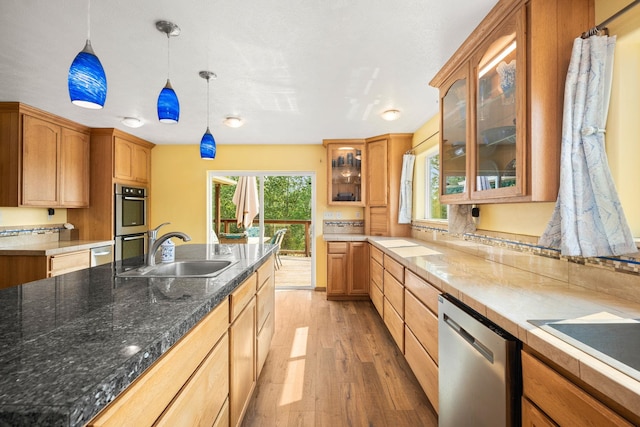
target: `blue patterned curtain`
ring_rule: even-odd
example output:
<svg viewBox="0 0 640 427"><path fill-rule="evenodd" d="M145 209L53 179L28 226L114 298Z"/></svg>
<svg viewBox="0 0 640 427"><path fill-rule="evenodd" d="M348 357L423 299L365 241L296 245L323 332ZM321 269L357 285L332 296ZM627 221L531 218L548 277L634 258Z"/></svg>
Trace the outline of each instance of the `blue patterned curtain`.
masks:
<svg viewBox="0 0 640 427"><path fill-rule="evenodd" d="M573 50L565 86L561 155L559 196L551 220L539 241L539 245L560 249L562 255L587 257L624 255L637 252L631 232L623 212L608 164L605 148L604 134L610 94L615 37L593 36L586 39L579 38L574 41Z"/></svg>

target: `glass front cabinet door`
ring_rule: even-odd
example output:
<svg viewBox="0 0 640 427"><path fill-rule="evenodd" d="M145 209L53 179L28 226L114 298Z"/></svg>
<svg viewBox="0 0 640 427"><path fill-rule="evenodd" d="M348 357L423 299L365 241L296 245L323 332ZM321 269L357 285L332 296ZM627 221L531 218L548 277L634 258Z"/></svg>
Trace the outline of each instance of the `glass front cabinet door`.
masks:
<svg viewBox="0 0 640 427"><path fill-rule="evenodd" d="M365 182L365 144L364 140L325 140L324 144L327 150L327 164L328 170L327 174L328 200L328 205L339 205L364 206Z"/></svg>
<svg viewBox="0 0 640 427"><path fill-rule="evenodd" d="M526 82L524 52L524 43L520 35L526 23L523 9L520 13L515 14L506 19L502 26L489 38L472 61L474 95L476 116L474 123L474 154L471 171L476 178L472 185L471 199L481 199L523 195L524 150L526 130L526 118L525 114L517 115L524 111Z"/></svg>
<svg viewBox="0 0 640 427"><path fill-rule="evenodd" d="M564 85L574 38L595 23L591 0L575 0L571 2L535 0L501 0L491 11L430 82L440 92L440 137L441 169L440 202L473 204L540 201L550 202L556 200L559 183L559 169Z"/></svg>
<svg viewBox="0 0 640 427"><path fill-rule="evenodd" d="M469 199L468 177L467 172L469 167L468 146L468 125L469 107L468 84L469 78L468 67L464 67L454 75L441 91L441 97L440 101L442 106L441 125L441 172L440 193L442 201L450 201Z"/></svg>

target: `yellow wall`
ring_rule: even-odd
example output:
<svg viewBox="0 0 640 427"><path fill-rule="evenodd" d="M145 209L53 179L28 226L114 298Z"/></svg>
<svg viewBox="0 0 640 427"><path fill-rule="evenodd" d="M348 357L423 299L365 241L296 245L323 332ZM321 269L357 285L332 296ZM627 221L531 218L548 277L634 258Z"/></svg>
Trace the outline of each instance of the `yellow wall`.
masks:
<svg viewBox="0 0 640 427"><path fill-rule="evenodd" d="M4 227L7 226L44 225L51 224L61 224L67 222L67 213L66 209L55 209L55 214L49 217L47 208L0 208L0 226Z"/></svg>
<svg viewBox="0 0 640 427"><path fill-rule="evenodd" d="M326 193L326 149L321 145L229 145L219 144L215 160L201 160L198 145L158 145L152 151L151 225L156 226L163 222L172 222L170 229L184 231L192 237L192 243L206 243L207 181L207 171L266 171L289 172L316 172L316 221L314 235L316 246L316 287L326 287L326 246L322 238L322 220L325 212L329 211ZM350 218L356 211L349 209L331 209L332 212L340 212L342 218Z"/></svg>

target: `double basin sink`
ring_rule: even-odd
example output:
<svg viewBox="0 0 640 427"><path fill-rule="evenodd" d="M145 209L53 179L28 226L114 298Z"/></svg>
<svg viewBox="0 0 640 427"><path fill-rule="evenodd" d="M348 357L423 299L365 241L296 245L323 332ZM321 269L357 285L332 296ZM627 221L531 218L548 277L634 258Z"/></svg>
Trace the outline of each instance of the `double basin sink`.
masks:
<svg viewBox="0 0 640 427"><path fill-rule="evenodd" d="M217 276L238 262L234 260L185 260L159 264L151 266L145 266L123 272L118 274L119 277L143 277L147 278L166 277L196 277L207 278Z"/></svg>

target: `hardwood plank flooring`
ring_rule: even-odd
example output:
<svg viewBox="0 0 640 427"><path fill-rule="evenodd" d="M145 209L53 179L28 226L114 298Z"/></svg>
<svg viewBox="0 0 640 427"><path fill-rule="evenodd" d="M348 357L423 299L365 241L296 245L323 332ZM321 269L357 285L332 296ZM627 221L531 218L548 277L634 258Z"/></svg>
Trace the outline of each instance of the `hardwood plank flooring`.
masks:
<svg viewBox="0 0 640 427"><path fill-rule="evenodd" d="M310 290L277 290L276 298L275 332L270 351L243 421L243 427L263 426L338 427L346 426L437 427L437 416L426 396L372 304L367 301L326 301L326 293Z"/></svg>
<svg viewBox="0 0 640 427"><path fill-rule="evenodd" d="M311 257L306 257L286 255L279 255L283 265L279 268L275 270L275 279L276 287L288 289L293 288L311 288Z"/></svg>

